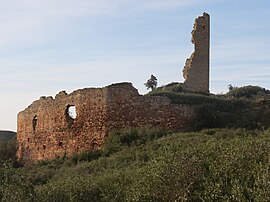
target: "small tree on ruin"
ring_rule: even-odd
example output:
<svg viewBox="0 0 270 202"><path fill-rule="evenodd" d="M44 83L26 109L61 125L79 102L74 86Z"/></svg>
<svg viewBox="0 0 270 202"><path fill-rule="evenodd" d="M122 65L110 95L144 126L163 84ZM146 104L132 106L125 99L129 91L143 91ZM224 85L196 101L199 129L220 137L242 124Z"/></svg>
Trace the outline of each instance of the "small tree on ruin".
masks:
<svg viewBox="0 0 270 202"><path fill-rule="evenodd" d="M155 89L156 89L157 85L157 78L153 75L151 75L150 80L149 78L145 84L143 84L147 87L147 91L150 87L152 91Z"/></svg>

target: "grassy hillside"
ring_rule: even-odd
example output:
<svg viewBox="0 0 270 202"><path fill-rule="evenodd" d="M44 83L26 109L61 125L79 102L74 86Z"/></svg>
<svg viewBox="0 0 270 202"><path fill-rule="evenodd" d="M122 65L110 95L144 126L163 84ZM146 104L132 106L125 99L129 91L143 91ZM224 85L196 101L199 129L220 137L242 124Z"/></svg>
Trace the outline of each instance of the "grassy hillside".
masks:
<svg viewBox="0 0 270 202"><path fill-rule="evenodd" d="M142 129L127 129L120 132L115 132L108 138L105 146L102 150L85 153L69 158L64 158L43 162L35 166L15 169L6 162L1 169L0 195L3 201L269 201L270 197L269 173L270 161L270 130L264 131L240 129L209 129L194 133L179 133L173 134L163 130L144 128Z"/></svg>
<svg viewBox="0 0 270 202"><path fill-rule="evenodd" d="M164 96L171 99L172 103L189 105L195 109L197 116L192 126L191 130L199 130L205 128L223 128L227 127L232 128L265 129L270 127L270 91L257 86L245 86L240 88L234 87L228 93L219 95L200 93L193 93L183 90L180 84L173 83L166 86L159 88L155 91L148 94L148 96Z"/></svg>
<svg viewBox="0 0 270 202"><path fill-rule="evenodd" d="M11 131L0 131L0 165L5 161L6 161L9 159L14 162L16 159L15 155L16 151L16 133Z"/></svg>
<svg viewBox="0 0 270 202"><path fill-rule="evenodd" d="M16 132L10 131L8 131L0 130L0 140L5 140L3 141L14 139L16 136Z"/></svg>

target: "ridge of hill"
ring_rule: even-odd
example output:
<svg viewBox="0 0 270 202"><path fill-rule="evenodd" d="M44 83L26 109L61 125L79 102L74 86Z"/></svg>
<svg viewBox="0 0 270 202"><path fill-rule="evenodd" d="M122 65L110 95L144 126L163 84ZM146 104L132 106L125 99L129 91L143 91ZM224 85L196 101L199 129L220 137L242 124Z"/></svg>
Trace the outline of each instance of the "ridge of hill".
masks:
<svg viewBox="0 0 270 202"><path fill-rule="evenodd" d="M3 141L14 139L16 136L16 132L12 131L4 130L0 130L0 140L5 140Z"/></svg>
<svg viewBox="0 0 270 202"><path fill-rule="evenodd" d="M201 92L196 93L184 90L180 83L172 83L156 89L145 96L164 96L170 98L172 103L177 104L184 104L195 108L196 114L196 118L190 130L200 130L204 128L233 128L262 129L266 129L270 127L270 91L258 86L231 87L228 93L215 95L216 94L200 93Z"/></svg>

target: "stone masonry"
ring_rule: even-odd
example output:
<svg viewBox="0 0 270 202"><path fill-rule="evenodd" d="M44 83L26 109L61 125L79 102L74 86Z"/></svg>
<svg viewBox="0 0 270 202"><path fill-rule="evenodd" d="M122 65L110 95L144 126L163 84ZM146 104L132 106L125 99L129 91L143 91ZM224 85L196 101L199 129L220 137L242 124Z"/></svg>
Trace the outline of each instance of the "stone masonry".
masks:
<svg viewBox="0 0 270 202"><path fill-rule="evenodd" d="M36 163L37 161L51 159L65 155L69 156L76 153L100 148L105 139L111 130L127 127L136 127L148 125L162 127L172 130L176 130L187 127L191 123L194 116L194 110L189 106L171 104L170 99L165 97L151 96L141 96L131 83L120 83L101 88L88 88L75 91L68 95L65 91L60 92L54 97L42 97L38 100L33 102L28 108L18 114L18 129L17 134L18 146L17 155L19 162L26 165ZM75 119L69 116L68 108L75 105L77 114Z"/></svg>
<svg viewBox="0 0 270 202"><path fill-rule="evenodd" d="M195 49L190 58L186 60L185 66L183 70L183 76L185 79L183 86L186 90L201 92L209 92L209 62L210 40L210 17L208 13L203 13L203 16L199 16L199 17L195 19L194 27L192 33L192 42L195 46Z"/></svg>

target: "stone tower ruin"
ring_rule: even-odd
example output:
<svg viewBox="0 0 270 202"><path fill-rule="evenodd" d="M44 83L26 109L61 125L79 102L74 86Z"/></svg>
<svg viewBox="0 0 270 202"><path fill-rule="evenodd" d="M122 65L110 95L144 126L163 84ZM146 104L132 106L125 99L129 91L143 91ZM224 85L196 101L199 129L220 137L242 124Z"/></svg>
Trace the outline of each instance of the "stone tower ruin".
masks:
<svg viewBox="0 0 270 202"><path fill-rule="evenodd" d="M199 16L199 17L195 19L194 27L192 33L192 42L195 46L195 49L191 56L186 61L183 71L183 76L185 80L182 86L187 90L201 92L209 92L209 63L210 41L210 17L208 13L203 13L203 16Z"/></svg>

